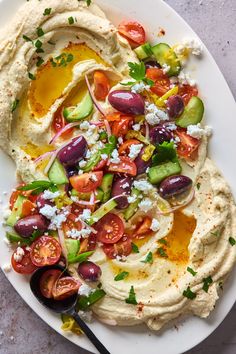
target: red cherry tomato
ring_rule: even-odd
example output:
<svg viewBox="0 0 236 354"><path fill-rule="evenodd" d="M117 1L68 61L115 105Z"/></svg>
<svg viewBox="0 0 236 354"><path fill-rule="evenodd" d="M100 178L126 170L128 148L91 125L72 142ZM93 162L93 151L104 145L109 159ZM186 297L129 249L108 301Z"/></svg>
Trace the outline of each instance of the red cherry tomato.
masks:
<svg viewBox="0 0 236 354"><path fill-rule="evenodd" d="M15 251L14 252L11 259L11 263L13 268L17 273L24 274L30 274L35 270L38 268L32 263L30 256L30 251L25 248L27 247L22 247L23 251L24 249L24 254L21 260L20 261L16 261L14 257L14 256L17 252L17 250Z"/></svg>
<svg viewBox="0 0 236 354"><path fill-rule="evenodd" d="M165 74L164 74L162 69L158 68L148 68L146 71L146 75L149 79L153 80L155 84L151 87L151 91L157 95L159 96L163 96L170 88L170 82L169 77Z"/></svg>
<svg viewBox="0 0 236 354"><path fill-rule="evenodd" d="M120 155L125 154L127 155L129 152L131 144L132 145L136 145L141 144L139 143L141 142L136 139L130 139L126 141L120 146L118 151Z"/></svg>
<svg viewBox="0 0 236 354"><path fill-rule="evenodd" d="M124 156L121 156L119 157L120 161L119 163L110 163L108 170L111 172L122 173L127 174L132 176L136 176L137 174L137 168L135 163L128 157Z"/></svg>
<svg viewBox="0 0 236 354"><path fill-rule="evenodd" d="M55 282L53 287L52 290L52 295L55 300L62 300L71 296L77 293L79 288L80 288L81 284L80 282L72 277L67 276L69 277L64 277L60 278Z"/></svg>
<svg viewBox="0 0 236 354"><path fill-rule="evenodd" d="M124 224L121 218L117 215L112 213L108 213L96 223L94 227L97 232L97 238L99 242L102 242L108 244L113 244L119 241L123 235L124 233Z"/></svg>
<svg viewBox="0 0 236 354"><path fill-rule="evenodd" d="M134 238L139 239L145 238L147 235L147 233L150 233L151 229L150 229L152 222L152 220L148 217L144 217L144 219L139 223L134 231L133 236Z"/></svg>
<svg viewBox="0 0 236 354"><path fill-rule="evenodd" d="M62 252L61 247L59 243L55 238L48 236L42 236L36 240L31 246L31 250L30 255L32 263L37 266L40 267L48 265L52 265L58 262Z"/></svg>
<svg viewBox="0 0 236 354"><path fill-rule="evenodd" d="M45 271L40 279L40 290L43 296L47 298L52 298L52 290L55 283L58 280L62 273L60 270L56 269L50 269L46 271Z"/></svg>
<svg viewBox="0 0 236 354"><path fill-rule="evenodd" d="M123 256L128 256L132 251L132 245L131 238L130 238L125 235L115 244L107 244L103 245L103 250L105 254L106 254L108 258L113 259L117 257L118 256L122 257Z"/></svg>
<svg viewBox="0 0 236 354"><path fill-rule="evenodd" d="M187 134L185 129L178 128L175 132L178 137L179 137L180 141L178 144L177 151L179 156L185 158L191 157L191 156L198 148L200 144L200 140L197 139L192 137Z"/></svg>
<svg viewBox="0 0 236 354"><path fill-rule="evenodd" d="M117 137L126 135L129 129L133 122L133 116L126 116L122 115L119 121L118 120L113 122L112 127L112 134L116 136Z"/></svg>
<svg viewBox="0 0 236 354"><path fill-rule="evenodd" d="M97 235L95 234L90 234L88 238L82 240L81 242L80 249L80 253L87 252L87 251L91 251L95 250L97 241Z"/></svg>
<svg viewBox="0 0 236 354"><path fill-rule="evenodd" d="M12 210L15 203L19 195L20 195L27 197L32 203L36 203L35 202L37 198L37 195L31 195L31 192L33 191L23 191L16 189L25 185L25 183L21 183L23 184L19 184L13 191L10 197L9 202L9 206L11 210Z"/></svg>
<svg viewBox="0 0 236 354"><path fill-rule="evenodd" d="M179 88L178 95L180 95L183 99L186 106L190 100L193 96L198 96L198 90L196 86L184 85L180 85Z"/></svg>
<svg viewBox="0 0 236 354"><path fill-rule="evenodd" d="M95 71L94 74L94 86L95 86L94 90L94 94L97 100L102 100L103 102L106 98L108 94L110 89L110 85L108 77L101 71Z"/></svg>
<svg viewBox="0 0 236 354"><path fill-rule="evenodd" d="M104 169L107 165L108 161L108 159L101 159L98 163L93 169L93 171L100 171Z"/></svg>
<svg viewBox="0 0 236 354"><path fill-rule="evenodd" d="M68 124L65 119L62 112L62 108L60 108L55 114L53 119L52 126L53 131L56 133L58 132L62 129ZM68 138L72 136L73 128L70 128L72 129L69 129L64 133L61 135L61 138Z"/></svg>
<svg viewBox="0 0 236 354"><path fill-rule="evenodd" d="M25 217L37 213L37 207L35 203L33 203L29 200L25 200L24 202L23 200L22 206L22 210L21 217Z"/></svg>
<svg viewBox="0 0 236 354"><path fill-rule="evenodd" d="M128 40L132 48L134 48L141 45L145 43L146 39L146 36L145 31L142 25L135 21L122 21L118 27L118 32L124 37Z"/></svg>
<svg viewBox="0 0 236 354"><path fill-rule="evenodd" d="M101 171L97 171L99 172L95 172L85 173L81 175L77 175L70 178L70 182L73 188L77 190L80 193L88 193L93 191L98 187L99 187L102 181L103 176L103 172Z"/></svg>
<svg viewBox="0 0 236 354"><path fill-rule="evenodd" d="M82 228L82 223L76 218L79 217L74 214L70 213L67 217L67 220L62 224L62 228L65 235L67 235L67 232L73 229L77 229L75 230L80 231Z"/></svg>

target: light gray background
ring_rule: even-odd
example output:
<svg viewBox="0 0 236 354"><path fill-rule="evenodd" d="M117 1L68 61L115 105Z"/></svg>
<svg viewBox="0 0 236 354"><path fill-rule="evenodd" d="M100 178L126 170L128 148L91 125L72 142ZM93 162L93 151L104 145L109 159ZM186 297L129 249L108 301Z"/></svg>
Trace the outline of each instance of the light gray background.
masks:
<svg viewBox="0 0 236 354"><path fill-rule="evenodd" d="M88 352L80 349L55 332L36 315L23 301L15 291L5 277L0 271L0 332L0 354L36 354L40 353L47 354L62 354L66 353L71 354L87 354ZM235 97L236 95L236 0L166 0L190 25L194 29L204 42L215 58L227 81ZM211 336L188 353L209 354L231 354L236 353L236 304L225 320Z"/></svg>

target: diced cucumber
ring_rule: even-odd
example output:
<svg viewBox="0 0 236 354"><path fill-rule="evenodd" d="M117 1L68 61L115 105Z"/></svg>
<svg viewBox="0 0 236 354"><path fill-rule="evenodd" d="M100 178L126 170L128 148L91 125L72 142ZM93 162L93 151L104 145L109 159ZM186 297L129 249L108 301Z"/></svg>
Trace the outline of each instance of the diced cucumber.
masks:
<svg viewBox="0 0 236 354"><path fill-rule="evenodd" d="M88 309L88 308L106 295L105 291L102 289L96 289L96 290L90 293L89 296L79 296L78 299L76 307L77 311L81 310L84 311Z"/></svg>
<svg viewBox="0 0 236 354"><path fill-rule="evenodd" d="M102 202L104 197L104 193L102 189L99 187L98 187L95 193L96 199Z"/></svg>
<svg viewBox="0 0 236 354"><path fill-rule="evenodd" d="M12 211L6 222L7 225L13 227L18 220L21 216L22 212L22 207L23 203L27 198L21 195L19 195L16 200L13 207Z"/></svg>
<svg viewBox="0 0 236 354"><path fill-rule="evenodd" d="M48 176L51 182L55 184L60 185L65 184L69 182L67 177L66 172L63 166L58 160L59 159L55 159L55 160L49 171Z"/></svg>
<svg viewBox="0 0 236 354"><path fill-rule="evenodd" d="M181 69L181 64L174 51L168 44L164 43L160 43L152 47L152 51L158 63L163 67L165 63L167 65L171 68L170 69L167 74L169 76L173 76L178 75Z"/></svg>
<svg viewBox="0 0 236 354"><path fill-rule="evenodd" d="M181 167L178 161L174 162L169 161L160 165L152 167L149 169L148 176L150 183L154 184L158 184L163 180L168 177L172 175L179 174L181 171Z"/></svg>
<svg viewBox="0 0 236 354"><path fill-rule="evenodd" d="M71 239L66 239L65 241L66 247L68 251L68 257L72 257L76 256L79 251L80 247L80 242L79 240Z"/></svg>
<svg viewBox="0 0 236 354"><path fill-rule="evenodd" d="M112 199L110 200L104 204L91 215L91 217L88 222L89 225L93 225L95 223L112 210L117 206L116 200Z"/></svg>
<svg viewBox="0 0 236 354"><path fill-rule="evenodd" d="M106 202L110 199L111 194L112 186L114 175L110 173L106 173L108 174L105 174L102 180L102 182L100 186L100 188L103 192L104 193L102 202L103 200L104 204Z"/></svg>
<svg viewBox="0 0 236 354"><path fill-rule="evenodd" d="M74 189L72 189L71 192L71 196L77 197L78 199L82 200L89 201L91 196L91 193L80 193ZM104 195L103 191L99 188L97 188L96 193L96 199L100 201L104 200L103 199L103 195Z"/></svg>
<svg viewBox="0 0 236 354"><path fill-rule="evenodd" d="M6 238L10 241L9 242L14 244L15 243L20 243L22 245L27 245L29 243L28 240L29 239L23 238L19 235L13 232L7 232L6 234Z"/></svg>
<svg viewBox="0 0 236 354"><path fill-rule="evenodd" d="M148 42L140 46L135 49L134 50L134 51L140 60L142 60L146 59L151 56L153 55L152 48L151 46Z"/></svg>
<svg viewBox="0 0 236 354"><path fill-rule="evenodd" d="M70 107L64 108L63 113L63 115L68 122L72 122L81 120L87 117L92 113L93 107L93 102L89 93L88 91L87 93L79 104L75 107Z"/></svg>
<svg viewBox="0 0 236 354"><path fill-rule="evenodd" d="M184 111L180 117L176 119L175 124L183 128L187 128L190 125L195 125L201 122L204 112L204 105L202 101L199 97L193 96L185 108Z"/></svg>
<svg viewBox="0 0 236 354"><path fill-rule="evenodd" d="M133 188L131 192L131 197L135 197L136 198L134 202L129 205L124 211L123 214L126 221L127 221L136 213L138 206L139 202L140 204L140 199L139 197L141 193L140 191L134 188Z"/></svg>
<svg viewBox="0 0 236 354"><path fill-rule="evenodd" d="M100 152L95 153L92 157L91 155L91 157L87 162L85 166L81 169L85 172L89 172L99 163L101 156Z"/></svg>

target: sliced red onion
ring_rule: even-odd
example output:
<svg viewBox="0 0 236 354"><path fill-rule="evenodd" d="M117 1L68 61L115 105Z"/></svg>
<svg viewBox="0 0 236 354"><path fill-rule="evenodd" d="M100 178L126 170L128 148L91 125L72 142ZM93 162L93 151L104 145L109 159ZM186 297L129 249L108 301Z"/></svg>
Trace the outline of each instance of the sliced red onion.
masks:
<svg viewBox="0 0 236 354"><path fill-rule="evenodd" d="M68 130L77 126L82 122L78 121L76 122L70 123L68 124L56 133L52 139L50 140L49 144L50 144L54 143L56 139L57 139L64 133Z"/></svg>
<svg viewBox="0 0 236 354"><path fill-rule="evenodd" d="M112 136L111 135L111 129L109 123L105 118L104 121L104 122L106 129L108 137Z"/></svg>
<svg viewBox="0 0 236 354"><path fill-rule="evenodd" d="M97 202L95 197L95 193L93 192L91 193L90 202L91 204L95 204L95 202Z"/></svg>
<svg viewBox="0 0 236 354"><path fill-rule="evenodd" d="M195 193L194 189L192 189L188 196L188 197L183 203L171 208L168 210L163 212L159 209L160 210L156 213L159 215L166 215L174 212L188 205L193 199L195 195Z"/></svg>
<svg viewBox="0 0 236 354"><path fill-rule="evenodd" d="M99 112L104 116L105 116L105 113L100 105L97 101L94 95L90 84L87 75L85 75L85 79L90 95L93 102Z"/></svg>
<svg viewBox="0 0 236 354"><path fill-rule="evenodd" d="M41 155L37 158L34 160L34 163L38 164L39 163L43 160L52 155L56 150L51 151L47 152L42 155Z"/></svg>

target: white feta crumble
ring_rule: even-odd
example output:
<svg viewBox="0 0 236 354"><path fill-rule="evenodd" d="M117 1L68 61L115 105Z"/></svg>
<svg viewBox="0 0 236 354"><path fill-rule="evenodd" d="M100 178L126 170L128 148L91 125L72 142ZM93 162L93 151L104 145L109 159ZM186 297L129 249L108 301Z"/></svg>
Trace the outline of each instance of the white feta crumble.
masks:
<svg viewBox="0 0 236 354"><path fill-rule="evenodd" d="M164 120L168 120L169 118L167 113L160 109L154 104L150 104L147 102L146 101L145 108L146 106L146 111L145 118L147 122L151 125L156 125L162 121Z"/></svg>
<svg viewBox="0 0 236 354"><path fill-rule="evenodd" d="M49 190L45 190L43 193L43 198L47 200L52 200L58 198L60 196L60 192L59 191L53 192L52 192Z"/></svg>
<svg viewBox="0 0 236 354"><path fill-rule="evenodd" d="M140 191L145 192L147 192L153 189L153 186L147 181L143 179L143 180L134 181L133 186L134 184L134 187Z"/></svg>
<svg viewBox="0 0 236 354"><path fill-rule="evenodd" d="M47 204L42 208L40 208L39 212L48 219L52 219L56 214L57 210L58 210L56 206L51 206Z"/></svg>
<svg viewBox="0 0 236 354"><path fill-rule="evenodd" d="M119 154L117 149L114 149L111 155L111 157L110 161L113 163L119 163L120 161Z"/></svg>
<svg viewBox="0 0 236 354"><path fill-rule="evenodd" d="M78 313L78 314L81 318L82 319L85 321L91 323L89 322L93 322L92 321L93 316L92 311L83 311L81 309Z"/></svg>
<svg viewBox="0 0 236 354"><path fill-rule="evenodd" d="M91 210L89 209L84 209L82 215L80 215L80 219L82 219L84 221L90 219L91 215Z"/></svg>
<svg viewBox="0 0 236 354"><path fill-rule="evenodd" d="M148 167L145 172L148 174L148 173L150 169L150 167Z"/></svg>
<svg viewBox="0 0 236 354"><path fill-rule="evenodd" d="M167 74L169 72L170 68L170 66L165 63L162 65L162 70L164 74Z"/></svg>
<svg viewBox="0 0 236 354"><path fill-rule="evenodd" d="M140 93L144 91L145 90L149 91L150 90L150 86L145 84L144 82L140 82L138 83L137 83L131 87L131 92L136 93Z"/></svg>
<svg viewBox="0 0 236 354"><path fill-rule="evenodd" d="M86 157L85 155L86 159L89 159L91 156L91 151L89 150L87 150Z"/></svg>
<svg viewBox="0 0 236 354"><path fill-rule="evenodd" d="M21 262L21 260L22 260L25 253L23 248L19 247L17 247L16 251L13 256L14 260L17 262Z"/></svg>
<svg viewBox="0 0 236 354"><path fill-rule="evenodd" d="M89 296L93 289L86 284L82 284L79 289L78 292L79 295L84 296Z"/></svg>
<svg viewBox="0 0 236 354"><path fill-rule="evenodd" d="M140 205L138 205L141 210L145 212L149 211L151 208L152 210L153 204L152 200L148 198L144 198L139 204Z"/></svg>
<svg viewBox="0 0 236 354"><path fill-rule="evenodd" d="M184 71L181 71L179 75L178 74L179 83L183 85L187 85L187 84L193 87L194 86L196 85L196 80L195 80L190 77L189 73L185 73Z"/></svg>
<svg viewBox="0 0 236 354"><path fill-rule="evenodd" d="M79 230L78 232L78 230L73 228L73 229L70 230L66 233L69 238L75 239L79 239L81 238L81 234Z"/></svg>
<svg viewBox="0 0 236 354"><path fill-rule="evenodd" d="M3 271L7 273L11 271L12 267L10 263L8 264L4 264L2 267Z"/></svg>
<svg viewBox="0 0 236 354"><path fill-rule="evenodd" d="M122 189L125 189L129 187L129 183L127 182L122 185L121 186Z"/></svg>
<svg viewBox="0 0 236 354"><path fill-rule="evenodd" d="M135 196L128 196L127 201L128 199L128 203L134 203L137 199L138 198L134 195Z"/></svg>
<svg viewBox="0 0 236 354"><path fill-rule="evenodd" d="M51 222L49 226L49 229L52 230L60 229L62 225L62 223L66 221L68 212L67 214L63 213L56 215L51 219Z"/></svg>
<svg viewBox="0 0 236 354"><path fill-rule="evenodd" d="M87 162L85 160L81 160L79 163L79 167L82 168L86 166Z"/></svg>
<svg viewBox="0 0 236 354"><path fill-rule="evenodd" d="M177 127L175 123L168 123L170 124L166 125L166 128L170 131L174 131L178 128Z"/></svg>
<svg viewBox="0 0 236 354"><path fill-rule="evenodd" d="M136 125L135 123L132 127L134 131L140 131L141 126L138 122Z"/></svg>
<svg viewBox="0 0 236 354"><path fill-rule="evenodd" d="M123 144L123 139L124 138L120 137L118 138L118 142L120 145Z"/></svg>
<svg viewBox="0 0 236 354"><path fill-rule="evenodd" d="M201 43L197 39L193 38L184 38L183 40L183 44L184 48L187 48L192 54L196 56L200 56L201 55L203 51L203 47Z"/></svg>
<svg viewBox="0 0 236 354"><path fill-rule="evenodd" d="M98 180L98 179L96 175L97 174L91 174L90 178L92 182L97 182Z"/></svg>
<svg viewBox="0 0 236 354"><path fill-rule="evenodd" d="M150 228L152 231L158 231L159 227L160 229L160 224L158 220L154 218L153 217L152 222Z"/></svg>
<svg viewBox="0 0 236 354"><path fill-rule="evenodd" d="M59 211L56 206L45 205L44 207L39 210L40 214L41 214L51 221L49 228L51 230L55 230L61 228L62 223L66 221L67 215L70 213L66 210L62 211L64 212L58 213Z"/></svg>
<svg viewBox="0 0 236 354"><path fill-rule="evenodd" d="M179 137L177 136L176 136L169 141L172 142L173 142L175 147L177 147L179 142L181 141Z"/></svg>
<svg viewBox="0 0 236 354"><path fill-rule="evenodd" d="M68 236L72 238L78 239L83 238L88 238L92 231L90 229L84 228L79 231L77 229L75 233L75 231L71 233L70 232L69 230L68 235Z"/></svg>
<svg viewBox="0 0 236 354"><path fill-rule="evenodd" d="M205 136L209 137L212 133L212 128L208 126L205 126L205 128L201 128L201 124L199 123L196 125L189 125L187 128L187 134L193 137L194 138L200 139L201 138L204 136Z"/></svg>
<svg viewBox="0 0 236 354"><path fill-rule="evenodd" d="M106 154L101 154L101 158L102 160L106 160L108 157L108 155Z"/></svg>
<svg viewBox="0 0 236 354"><path fill-rule="evenodd" d="M143 146L143 144L132 144L130 147L129 155L128 155L131 159L135 159L139 154Z"/></svg>
<svg viewBox="0 0 236 354"><path fill-rule="evenodd" d="M78 173L78 175L82 175L84 173L83 170L79 170Z"/></svg>
<svg viewBox="0 0 236 354"><path fill-rule="evenodd" d="M80 125L80 129L83 130L88 130L90 126L89 122L87 121L83 121Z"/></svg>

